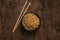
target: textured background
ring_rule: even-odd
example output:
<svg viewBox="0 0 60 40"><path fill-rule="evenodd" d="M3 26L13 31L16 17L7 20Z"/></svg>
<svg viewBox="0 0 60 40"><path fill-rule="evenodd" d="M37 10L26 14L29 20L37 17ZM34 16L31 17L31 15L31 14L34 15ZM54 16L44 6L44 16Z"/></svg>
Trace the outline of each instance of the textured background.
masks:
<svg viewBox="0 0 60 40"><path fill-rule="evenodd" d="M36 31L32 32L27 32L20 28L21 27L19 24L19 26L14 33L12 33L13 27L17 19L24 4L26 0L0 0L0 40L60 40L60 0L32 0L32 3L28 11L29 12L36 12L37 14L37 16L38 14L41 19L41 24L40 28Z"/></svg>

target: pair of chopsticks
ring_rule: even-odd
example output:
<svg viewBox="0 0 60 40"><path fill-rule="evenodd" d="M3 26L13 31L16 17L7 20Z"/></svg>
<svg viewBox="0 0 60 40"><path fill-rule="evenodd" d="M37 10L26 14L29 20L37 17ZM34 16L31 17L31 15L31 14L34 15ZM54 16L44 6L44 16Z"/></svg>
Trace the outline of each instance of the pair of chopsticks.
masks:
<svg viewBox="0 0 60 40"><path fill-rule="evenodd" d="M30 5L31 5L31 2L28 3L28 0L26 0L25 4L24 5L20 14L16 22L16 24L15 24L12 32L14 32L18 26L22 18L25 14L26 13ZM27 3L29 4L27 5ZM27 5L27 8L26 5ZM25 7L26 7L26 10ZM25 10L24 9L25 9ZM24 12L23 12L24 11Z"/></svg>

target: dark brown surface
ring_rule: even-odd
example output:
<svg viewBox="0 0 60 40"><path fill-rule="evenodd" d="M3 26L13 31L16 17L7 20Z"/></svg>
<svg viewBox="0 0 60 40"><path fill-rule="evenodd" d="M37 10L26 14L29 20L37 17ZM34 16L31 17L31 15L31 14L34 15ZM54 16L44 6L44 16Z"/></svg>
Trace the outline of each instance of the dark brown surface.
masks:
<svg viewBox="0 0 60 40"><path fill-rule="evenodd" d="M60 0L32 0L32 3L28 11L29 12L36 12L39 16L41 19L41 25L39 29L35 32L27 32L20 28L21 26L18 27L14 33L12 33L13 27L17 19L24 4L24 2L27 0L0 0L0 40L60 40Z"/></svg>

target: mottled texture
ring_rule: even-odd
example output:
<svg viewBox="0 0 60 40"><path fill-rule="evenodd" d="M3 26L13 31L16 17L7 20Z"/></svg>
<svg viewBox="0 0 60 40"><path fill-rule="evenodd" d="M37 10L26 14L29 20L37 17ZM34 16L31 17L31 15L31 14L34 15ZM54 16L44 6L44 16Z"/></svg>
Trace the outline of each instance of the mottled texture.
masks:
<svg viewBox="0 0 60 40"><path fill-rule="evenodd" d="M22 24L26 30L31 31L32 31L38 28L40 24L40 18L36 15L34 14L36 13L28 13L26 14L25 14L22 20Z"/></svg>
<svg viewBox="0 0 60 40"><path fill-rule="evenodd" d="M13 27L20 13L20 11L21 11L24 4L26 0L0 0L0 40L60 40L60 0L32 0L32 3L28 11L29 12L36 12L37 14L37 16L38 14L41 19L41 24L40 28L36 31L32 32L28 32L22 29L20 25L18 27L14 33L12 33Z"/></svg>

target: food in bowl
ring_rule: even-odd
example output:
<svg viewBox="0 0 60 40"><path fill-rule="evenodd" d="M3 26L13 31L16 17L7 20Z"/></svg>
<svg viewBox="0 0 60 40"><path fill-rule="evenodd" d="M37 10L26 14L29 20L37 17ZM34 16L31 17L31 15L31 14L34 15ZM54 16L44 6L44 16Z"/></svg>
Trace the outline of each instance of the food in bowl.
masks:
<svg viewBox="0 0 60 40"><path fill-rule="evenodd" d="M32 13L29 13L25 14L22 20L22 24L25 29L29 31L30 31L34 30L38 28L40 24L40 20L38 16L36 14Z"/></svg>

